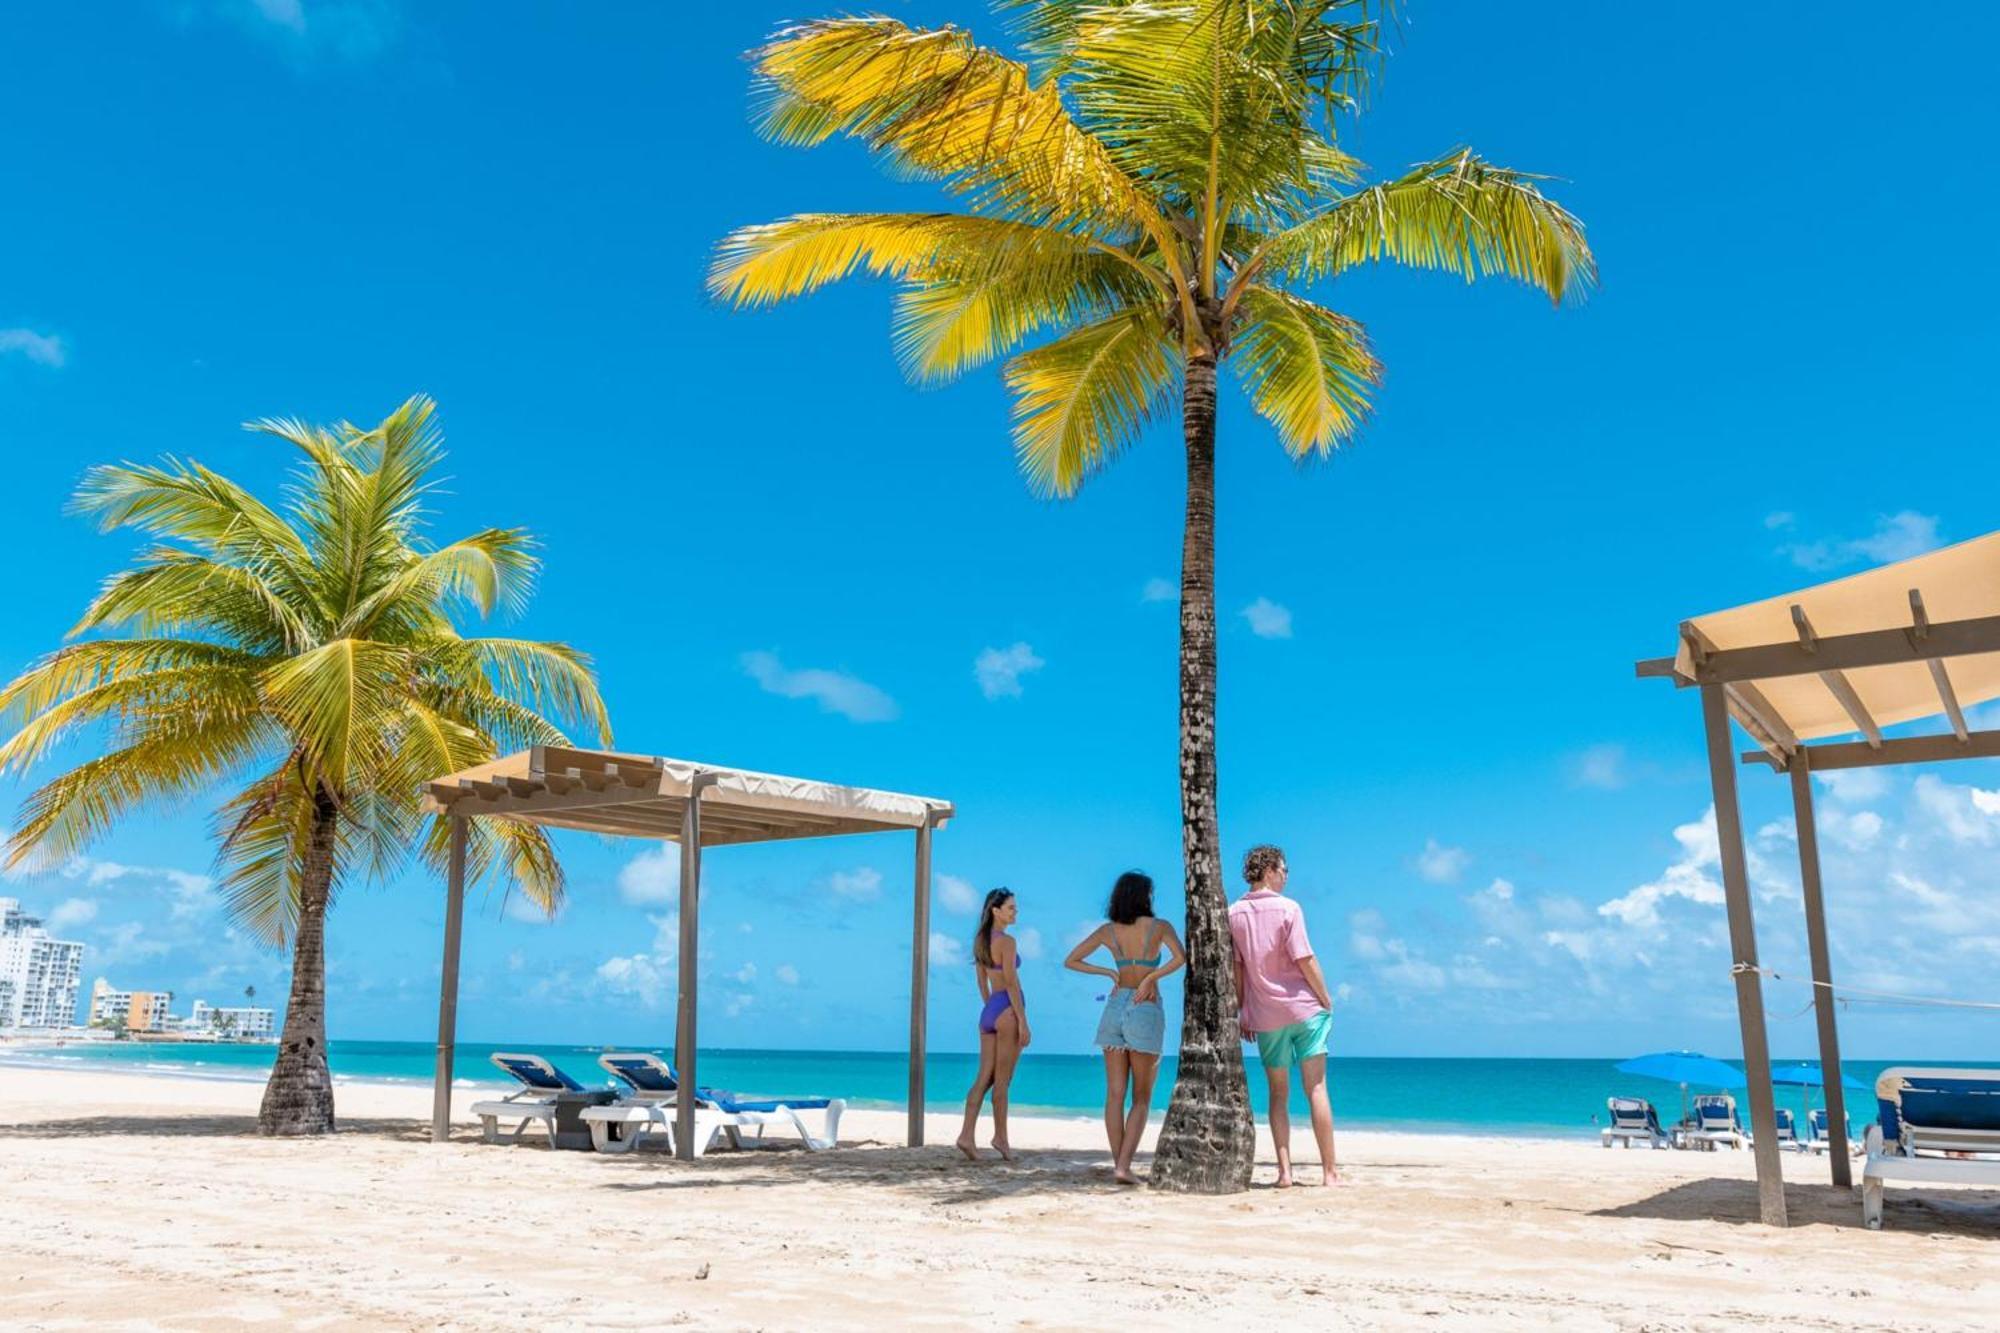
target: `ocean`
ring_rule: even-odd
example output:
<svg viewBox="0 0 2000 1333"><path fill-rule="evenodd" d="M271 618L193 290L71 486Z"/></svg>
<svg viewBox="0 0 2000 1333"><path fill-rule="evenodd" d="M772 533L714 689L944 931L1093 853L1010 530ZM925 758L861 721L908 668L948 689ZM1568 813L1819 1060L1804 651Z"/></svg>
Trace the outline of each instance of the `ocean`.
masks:
<svg viewBox="0 0 2000 1333"><path fill-rule="evenodd" d="M1669 1120L1679 1114L1677 1086L1619 1074L1612 1059L1411 1058L1336 1057L1329 1061L1329 1081L1337 1124L1358 1128L1543 1137L1593 1136L1610 1095L1647 1096ZM906 1087L906 1058L902 1053L715 1049L700 1053L700 1082L752 1093L840 1095L856 1106L901 1107ZM30 1063L260 1081L268 1074L274 1046L119 1043L5 1048L0 1065ZM1099 1055L1044 1054L1030 1050L1019 1068L1012 1094L1016 1113L1094 1117L1102 1113L1104 1071ZM333 1041L328 1047L335 1080L430 1083L436 1050L428 1043ZM610 1083L595 1062L603 1047L521 1044L503 1047L463 1042L456 1049L454 1077L463 1084L511 1086L488 1059L496 1049L524 1050L543 1055L585 1085ZM935 1052L927 1060L927 1107L936 1113L958 1110L975 1071L976 1056ZM1966 1061L1846 1061L1843 1072L1870 1087L1877 1073L1891 1065ZM1265 1099L1264 1081L1253 1056L1249 1060L1251 1097L1261 1116ZM1850 1117L1858 1127L1873 1108L1868 1093L1850 1092ZM1154 1106L1165 1108L1175 1062L1164 1061ZM1805 1089L1783 1088L1779 1103L1799 1109L1807 1105Z"/></svg>

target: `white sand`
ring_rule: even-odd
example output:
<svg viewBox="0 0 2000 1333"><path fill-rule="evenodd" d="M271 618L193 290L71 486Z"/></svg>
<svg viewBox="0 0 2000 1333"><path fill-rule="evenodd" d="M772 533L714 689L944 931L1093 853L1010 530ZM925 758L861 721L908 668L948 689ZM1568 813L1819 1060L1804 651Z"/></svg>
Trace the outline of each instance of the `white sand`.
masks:
<svg viewBox="0 0 2000 1333"><path fill-rule="evenodd" d="M1020 1164L964 1165L950 1146L951 1118L930 1119L931 1149L900 1149L900 1114L851 1112L840 1150L721 1152L691 1167L653 1154L621 1158L479 1145L469 1123L452 1145L428 1144L428 1089L343 1083L340 1135L310 1142L255 1137L256 1084L0 1066L0 1326L42 1328L654 1327L747 1328L1021 1326L1088 1329L1277 1324L1310 1328L1649 1329L1993 1327L2000 1304L2000 1192L1891 1193L1886 1230L1864 1231L1855 1197L1829 1188L1824 1159L1788 1160L1792 1229L1757 1225L1749 1154L1604 1151L1591 1144L1373 1133L1340 1136L1349 1185L1275 1192L1267 1159L1252 1193L1222 1198L1169 1197L1111 1185L1094 1121L1019 1121Z"/></svg>

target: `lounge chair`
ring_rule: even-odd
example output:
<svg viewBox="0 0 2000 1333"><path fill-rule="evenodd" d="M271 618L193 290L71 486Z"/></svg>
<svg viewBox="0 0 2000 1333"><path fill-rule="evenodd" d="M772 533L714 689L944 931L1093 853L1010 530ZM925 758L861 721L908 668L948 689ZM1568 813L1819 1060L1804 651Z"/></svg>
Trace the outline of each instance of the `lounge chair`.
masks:
<svg viewBox="0 0 2000 1333"><path fill-rule="evenodd" d="M659 1055L643 1052L614 1052L601 1055L598 1063L627 1087L628 1092L612 1105L584 1109L580 1117L590 1128L593 1144L600 1152L630 1152L655 1135L672 1146L678 1100L683 1091L673 1067ZM711 1088L695 1089L695 1130L693 1156L703 1156L719 1132L728 1137L732 1147L742 1148L741 1129L753 1129L759 1142L768 1126L790 1124L809 1151L821 1151L836 1146L845 1100L820 1097L757 1098ZM822 1112L822 1133L815 1136L800 1113L815 1110Z"/></svg>
<svg viewBox="0 0 2000 1333"><path fill-rule="evenodd" d="M1804 1142L1797 1136L1795 1119L1790 1109L1783 1107L1774 1107L1775 1135L1776 1142L1781 1150L1788 1148L1798 1151L1804 1151Z"/></svg>
<svg viewBox="0 0 2000 1333"><path fill-rule="evenodd" d="M1878 1230L1882 1223L1884 1182L1888 1179L2000 1186L2000 1070L1899 1067L1883 1071L1876 1083L1878 1120L1867 1129L1865 1142L1867 1158L1862 1181L1862 1212L1865 1226Z"/></svg>
<svg viewBox="0 0 2000 1333"><path fill-rule="evenodd" d="M556 1145L558 1105L564 1099L573 1101L588 1095L590 1091L539 1055L498 1051L489 1058L522 1086L504 1099L475 1103L470 1110L481 1119L484 1143L519 1143L530 1123L542 1122L552 1146ZM500 1121L519 1119L511 1133L501 1134Z"/></svg>
<svg viewBox="0 0 2000 1333"><path fill-rule="evenodd" d="M1740 1122L1733 1097L1727 1094L1703 1094L1692 1098L1693 1126L1683 1131L1683 1140L1689 1144L1712 1150L1716 1145L1725 1144L1733 1148L1743 1148L1749 1139Z"/></svg>
<svg viewBox="0 0 2000 1333"><path fill-rule="evenodd" d="M1805 1150L1814 1153L1825 1153L1830 1151L1834 1141L1830 1125L1830 1113L1824 1108L1815 1108L1808 1114L1809 1137L1802 1143ZM1840 1139L1841 1147L1851 1154L1859 1150L1852 1138L1851 1130L1845 1124Z"/></svg>
<svg viewBox="0 0 2000 1333"><path fill-rule="evenodd" d="M1657 1149L1671 1146L1669 1138L1661 1127L1656 1110L1649 1101L1615 1096L1606 1099L1611 1123L1601 1131L1601 1143L1604 1148L1610 1148L1614 1140L1620 1140L1627 1149L1635 1138L1647 1142L1649 1147Z"/></svg>

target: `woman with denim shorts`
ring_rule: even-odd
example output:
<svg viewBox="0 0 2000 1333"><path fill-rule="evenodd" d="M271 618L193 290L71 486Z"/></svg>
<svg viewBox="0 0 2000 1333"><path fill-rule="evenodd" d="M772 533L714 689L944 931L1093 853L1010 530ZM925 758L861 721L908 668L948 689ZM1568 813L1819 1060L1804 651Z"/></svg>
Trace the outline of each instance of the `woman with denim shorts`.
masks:
<svg viewBox="0 0 2000 1333"><path fill-rule="evenodd" d="M1108 919L1074 948L1064 962L1068 969L1113 980L1094 1041L1104 1052L1107 1081L1105 1124L1117 1182L1136 1185L1131 1164L1146 1127L1164 1036L1164 1013L1158 994L1158 981L1185 966L1186 954L1172 925L1153 916L1152 879L1134 870L1121 875L1114 886L1107 911ZM1112 967L1084 961L1101 947L1111 950Z"/></svg>

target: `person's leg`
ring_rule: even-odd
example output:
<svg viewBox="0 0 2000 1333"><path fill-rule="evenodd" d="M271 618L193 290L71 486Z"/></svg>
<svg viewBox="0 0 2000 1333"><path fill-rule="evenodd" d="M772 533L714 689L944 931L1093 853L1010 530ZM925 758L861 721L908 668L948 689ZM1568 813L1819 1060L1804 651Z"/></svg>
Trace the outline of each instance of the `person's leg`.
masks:
<svg viewBox="0 0 2000 1333"><path fill-rule="evenodd" d="M1277 1187L1286 1189L1292 1185L1292 1173L1289 1140L1290 1129L1288 1104L1290 1081L1290 1070L1287 1064L1266 1065L1268 1101L1268 1119L1278 1165Z"/></svg>
<svg viewBox="0 0 2000 1333"><path fill-rule="evenodd" d="M1160 1059L1158 1055L1133 1051L1130 1056L1132 1093L1130 1111L1124 1123L1122 1145L1116 1160L1115 1178L1122 1183L1138 1183L1132 1172L1132 1162L1145 1132Z"/></svg>
<svg viewBox="0 0 2000 1333"><path fill-rule="evenodd" d="M1120 1048L1109 1048L1104 1051L1106 1075L1106 1095L1104 1118L1110 1152L1115 1164L1123 1160L1121 1155L1125 1117L1125 1095L1130 1073L1127 1050Z"/></svg>
<svg viewBox="0 0 2000 1333"><path fill-rule="evenodd" d="M980 1107L993 1080L996 1061L997 1039L995 1034L982 1033L980 1040L980 1057L978 1070L966 1100L962 1130L955 1144L967 1158L976 1160L975 1137L976 1123Z"/></svg>
<svg viewBox="0 0 2000 1333"><path fill-rule="evenodd" d="M992 1077L991 1099L994 1124L993 1144L1005 1160L1013 1160L1008 1138L1007 1117L1010 1084L1019 1056L1019 1028L1017 1015L1011 1010L1002 1014L996 1024L995 1054Z"/></svg>
<svg viewBox="0 0 2000 1333"><path fill-rule="evenodd" d="M1330 1101L1326 1080L1326 1056L1322 1054L1303 1059L1299 1066L1301 1080L1309 1103L1312 1128L1322 1166L1323 1184L1334 1185L1338 1179Z"/></svg>

